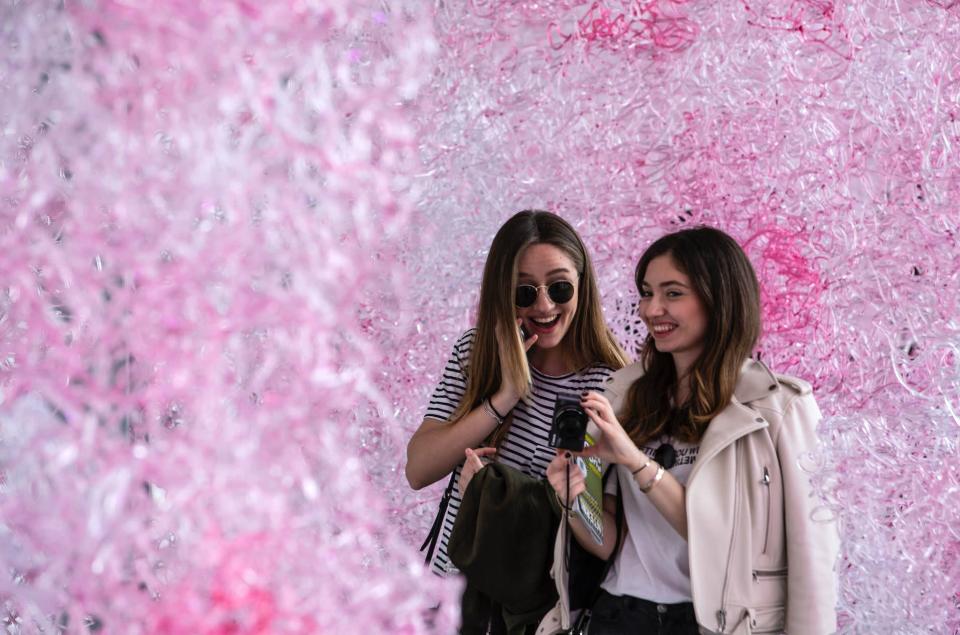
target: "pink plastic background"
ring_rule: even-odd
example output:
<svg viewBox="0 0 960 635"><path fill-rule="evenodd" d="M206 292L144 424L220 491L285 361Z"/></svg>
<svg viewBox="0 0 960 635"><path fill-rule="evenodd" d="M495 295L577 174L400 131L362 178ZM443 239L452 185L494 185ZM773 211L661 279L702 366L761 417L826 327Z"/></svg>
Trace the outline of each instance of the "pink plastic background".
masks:
<svg viewBox="0 0 960 635"><path fill-rule="evenodd" d="M418 2L414 0L75 2L1 0L0 5L0 571L0 604L9 633L61 626L70 633L452 633L460 584L430 576L416 550L433 516L440 486L412 493L403 478L404 450L455 338L471 323L485 251L499 223L521 208L553 209L575 224L594 254L609 322L632 352L644 333L633 313L632 267L645 245L666 231L702 222L721 227L740 240L758 267L765 305L761 356L777 370L811 380L825 415L819 451L802 459L823 501L817 517L840 519L843 633L957 633L960 618L960 3L913 0L711 2L668 0Z"/></svg>

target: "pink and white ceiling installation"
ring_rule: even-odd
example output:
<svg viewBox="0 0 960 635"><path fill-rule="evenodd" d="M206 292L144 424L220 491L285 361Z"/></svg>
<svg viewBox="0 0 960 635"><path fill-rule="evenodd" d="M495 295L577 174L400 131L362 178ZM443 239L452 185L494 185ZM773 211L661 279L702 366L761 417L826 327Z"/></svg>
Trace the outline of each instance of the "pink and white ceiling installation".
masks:
<svg viewBox="0 0 960 635"><path fill-rule="evenodd" d="M523 207L551 208L576 224L595 256L609 321L631 351L644 334L633 314L632 267L644 246L665 231L702 222L718 226L740 238L759 269L766 306L761 356L777 369L812 380L825 415L819 452L802 459L823 501L818 517L840 519L844 554L839 564L843 632L953 632L960 627L960 207L960 3L925 1L516 1L128 2L49 2L0 4L0 567L0 601L11 633L63 625L68 631L204 633L450 633L456 629L459 585L427 574L415 549L431 520L440 487L411 493L402 475L404 442L417 424L453 339L470 324L486 248L499 222Z"/></svg>

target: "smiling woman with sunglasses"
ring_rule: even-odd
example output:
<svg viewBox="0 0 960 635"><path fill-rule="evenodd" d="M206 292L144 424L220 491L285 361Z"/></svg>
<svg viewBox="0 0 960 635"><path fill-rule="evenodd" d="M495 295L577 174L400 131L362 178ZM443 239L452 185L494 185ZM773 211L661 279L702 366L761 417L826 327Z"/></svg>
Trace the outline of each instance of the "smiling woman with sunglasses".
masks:
<svg viewBox="0 0 960 635"><path fill-rule="evenodd" d="M581 401L588 415L602 433L597 445L583 452L616 464L615 479L608 479L603 546L595 543L577 518L570 525L580 545L603 559L615 558L592 610L589 635L623 634L780 633L819 635L836 631L836 580L833 568L839 542L835 526L811 519L817 503L807 475L798 467L801 455L814 449L820 412L807 382L772 372L751 356L760 333L759 289L754 269L737 242L714 228L700 227L663 236L645 251L636 268L640 316L648 330L640 361L615 373L604 395L592 392ZM614 552L614 481L619 483L628 535L618 552ZM567 493L567 456L557 456L548 468L548 478L561 499ZM574 469L568 483L572 497L584 490L582 474Z"/></svg>
<svg viewBox="0 0 960 635"><path fill-rule="evenodd" d="M455 471L460 487L452 492L431 566L442 575L456 570L448 560L447 545L451 527L459 509L461 493L473 475L496 453L496 460L539 480L555 453L547 442L556 394L601 390L609 375L626 364L626 357L604 322L592 263L582 241L570 224L549 211L522 211L510 218L495 235L484 268L475 328L468 329L456 343L434 391L422 423L408 444L406 475L412 487L420 489Z"/></svg>

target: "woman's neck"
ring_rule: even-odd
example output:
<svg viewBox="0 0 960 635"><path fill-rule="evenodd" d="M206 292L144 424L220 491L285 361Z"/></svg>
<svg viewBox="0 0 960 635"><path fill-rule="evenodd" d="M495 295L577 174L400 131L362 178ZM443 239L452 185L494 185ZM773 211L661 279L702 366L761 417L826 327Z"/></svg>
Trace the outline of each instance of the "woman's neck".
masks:
<svg viewBox="0 0 960 635"><path fill-rule="evenodd" d="M544 374L554 376L559 376L567 374L575 370L571 362L568 357L560 347L556 347L548 349L542 349L535 346L530 352L529 359L529 363L539 371Z"/></svg>
<svg viewBox="0 0 960 635"><path fill-rule="evenodd" d="M682 407L689 399L691 394L690 381L690 372L692 363L688 360L684 360L678 359L678 356L674 356L675 367L677 379L676 382L675 407Z"/></svg>
<svg viewBox="0 0 960 635"><path fill-rule="evenodd" d="M684 376L679 378L678 378L676 391L675 402L674 406L679 408L686 404L690 397L689 376Z"/></svg>

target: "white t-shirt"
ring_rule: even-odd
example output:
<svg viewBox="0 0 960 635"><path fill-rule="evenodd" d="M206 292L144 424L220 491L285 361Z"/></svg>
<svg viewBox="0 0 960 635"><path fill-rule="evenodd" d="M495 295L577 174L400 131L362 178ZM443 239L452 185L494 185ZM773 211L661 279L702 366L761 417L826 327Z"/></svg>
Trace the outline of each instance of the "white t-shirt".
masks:
<svg viewBox="0 0 960 635"><path fill-rule="evenodd" d="M555 449L547 444L557 394L579 395L585 391L603 392L606 381L613 373L612 369L604 365L590 366L578 372L556 377L543 374L531 366L532 392L529 401L519 401L512 411L513 420L509 430L498 451L498 461L536 478L543 478L548 465L555 456ZM467 377L466 373L476 329L469 329L458 339L428 406L424 417L447 422L459 404L466 390ZM440 538L431 563L431 569L442 576L458 571L447 557L447 544L461 501L459 488L454 485L447 511L443 521ZM461 467L457 466L455 473L458 480Z"/></svg>
<svg viewBox="0 0 960 635"><path fill-rule="evenodd" d="M601 586L605 591L618 596L627 595L666 604L692 601L687 542L668 522L639 488L638 480L624 467L617 464L615 474L608 478L606 493L615 494L615 477L619 481L624 513L628 530L622 549ZM676 463L668 472L684 486L698 454L699 446L667 439L676 451ZM652 458L660 443L658 439L641 448L647 456ZM645 482L656 474L651 466L642 472L640 480Z"/></svg>

